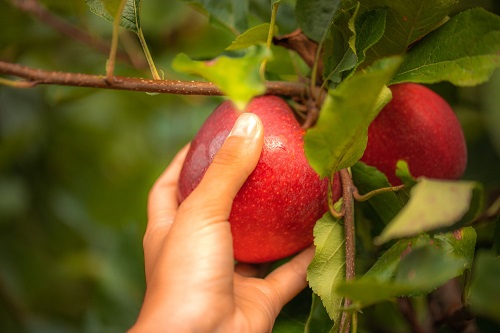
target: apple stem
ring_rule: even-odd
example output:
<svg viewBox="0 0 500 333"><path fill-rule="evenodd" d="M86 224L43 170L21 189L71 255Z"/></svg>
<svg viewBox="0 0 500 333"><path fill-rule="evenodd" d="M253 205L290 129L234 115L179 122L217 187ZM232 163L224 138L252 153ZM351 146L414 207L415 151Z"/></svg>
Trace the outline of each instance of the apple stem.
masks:
<svg viewBox="0 0 500 333"><path fill-rule="evenodd" d="M397 186L381 188L371 191L365 194L359 194L358 189L354 186L353 192L353 196L356 201L362 202L368 200L374 196L380 194L391 192L395 192L400 190L404 188L406 186L402 185Z"/></svg>
<svg viewBox="0 0 500 333"><path fill-rule="evenodd" d="M346 281L352 281L355 277L355 236L354 213L354 192L356 188L353 183L352 177L348 169L343 169L339 171L342 187L342 192L343 202L345 242L346 250ZM341 320L341 327L344 327L347 333L350 329L351 313L344 310ZM346 298L344 303L344 307L348 307L352 304L351 300Z"/></svg>

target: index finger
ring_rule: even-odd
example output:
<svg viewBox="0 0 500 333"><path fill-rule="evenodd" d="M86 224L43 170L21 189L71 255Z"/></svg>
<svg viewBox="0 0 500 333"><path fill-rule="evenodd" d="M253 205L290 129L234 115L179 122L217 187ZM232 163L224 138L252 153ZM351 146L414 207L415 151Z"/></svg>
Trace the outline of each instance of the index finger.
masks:
<svg viewBox="0 0 500 333"><path fill-rule="evenodd" d="M188 151L189 145L186 146L178 152L171 163L154 184L149 194L148 207L148 222L143 241L145 264L146 280L148 281L166 236L170 230L173 221L179 205L177 195L178 181L183 162Z"/></svg>

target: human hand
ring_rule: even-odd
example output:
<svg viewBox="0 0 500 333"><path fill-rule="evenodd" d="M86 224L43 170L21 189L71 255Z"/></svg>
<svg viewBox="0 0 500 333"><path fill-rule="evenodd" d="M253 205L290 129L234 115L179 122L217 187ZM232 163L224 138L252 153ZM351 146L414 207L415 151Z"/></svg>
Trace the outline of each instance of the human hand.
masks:
<svg viewBox="0 0 500 333"><path fill-rule="evenodd" d="M306 271L314 252L312 248L307 249L263 278L257 278L257 266L241 264L234 266L232 238L228 219L234 197L257 164L263 145L263 128L259 118L255 114L244 113L238 119L229 136L217 154L199 185L180 206L177 200L177 189L180 170L187 151L187 146L176 156L171 164L156 182L150 193L148 208L148 224L144 240L145 263L147 290L140 316L130 332L270 332L277 316L283 306L307 286Z"/></svg>

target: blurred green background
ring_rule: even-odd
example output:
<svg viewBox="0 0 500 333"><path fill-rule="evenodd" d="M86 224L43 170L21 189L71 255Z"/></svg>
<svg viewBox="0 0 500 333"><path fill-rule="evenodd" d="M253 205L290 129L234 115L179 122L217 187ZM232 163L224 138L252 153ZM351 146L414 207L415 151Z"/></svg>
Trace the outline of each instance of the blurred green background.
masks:
<svg viewBox="0 0 500 333"><path fill-rule="evenodd" d="M147 194L154 181L179 149L192 138L203 121L222 99L217 97L150 95L143 93L54 86L44 86L24 90L0 86L0 332L122 332L135 321L145 289L142 252L142 236L145 230ZM26 13L14 8L8 0L0 0L0 60L51 70L104 74L106 55L67 37ZM447 84L432 86L451 102L463 125L469 146L469 165L465 178L483 181L490 199L498 196L500 184L500 73L498 70L489 83L478 87L457 89ZM181 77L169 70L171 58L182 51L192 57L210 58L220 54L235 36L210 25L205 16L180 1L143 0L142 26L157 66L169 78ZM83 1L47 0L41 2L53 12L95 36L110 40L111 24L90 12ZM116 73L120 75L151 77L147 69L135 69L128 64L118 63ZM286 5L283 10L282 33L293 29L293 16ZM122 42L130 51L139 47L134 35L122 31ZM264 0L253 5L253 12L261 16L269 15L271 5ZM479 1L491 10L499 1ZM144 63L141 50L131 52L138 61ZM478 1L465 1L465 7ZM278 73L283 68L272 64Z"/></svg>

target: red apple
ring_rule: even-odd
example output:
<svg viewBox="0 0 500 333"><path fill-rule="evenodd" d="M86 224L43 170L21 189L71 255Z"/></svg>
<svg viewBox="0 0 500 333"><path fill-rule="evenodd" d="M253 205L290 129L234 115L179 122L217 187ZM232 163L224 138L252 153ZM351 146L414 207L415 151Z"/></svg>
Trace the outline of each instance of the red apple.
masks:
<svg viewBox="0 0 500 333"><path fill-rule="evenodd" d="M466 166L467 158L466 144L461 126L449 104L440 96L425 86L413 83L405 83L390 86L394 98L383 109L369 127L368 136L368 144L361 161L376 167L386 175L391 184L397 185L402 183L395 175L396 163L401 159L407 161L410 171L414 177L423 177L442 179L456 179L462 176Z"/></svg>
<svg viewBox="0 0 500 333"><path fill-rule="evenodd" d="M253 99L245 110L259 115L264 127L264 147L256 168L241 188L234 200L229 220L233 237L234 257L240 262L258 263L272 261L289 256L309 246L313 240L313 228L317 220L328 210L327 201L328 181L320 179L308 163L304 153L303 142L304 131L296 120L288 104L280 98L273 96L264 96ZM192 142L181 172L179 183L179 191L180 201L187 197L199 183L212 160L232 128L238 116L238 112L230 101L225 101L207 119ZM340 196L340 185L335 181L334 196L336 201Z"/></svg>

